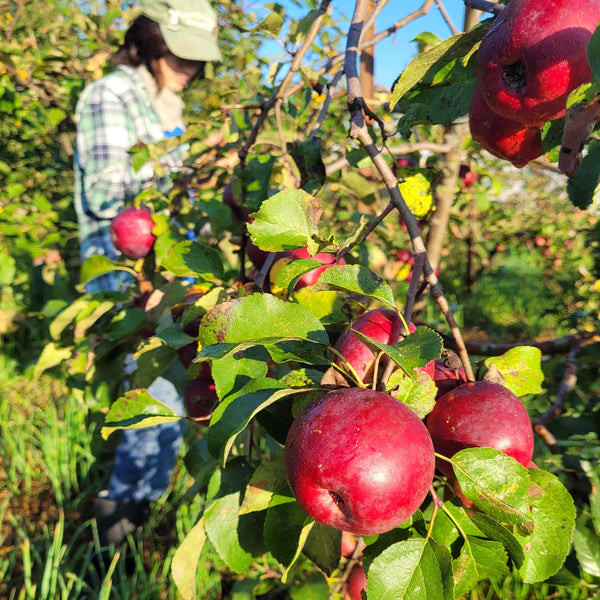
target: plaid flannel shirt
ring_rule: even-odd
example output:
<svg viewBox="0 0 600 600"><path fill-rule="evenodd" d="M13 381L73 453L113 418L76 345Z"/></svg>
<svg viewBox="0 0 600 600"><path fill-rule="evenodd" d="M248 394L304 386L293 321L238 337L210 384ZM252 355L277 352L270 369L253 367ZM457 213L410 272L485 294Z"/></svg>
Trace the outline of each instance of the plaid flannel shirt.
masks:
<svg viewBox="0 0 600 600"><path fill-rule="evenodd" d="M120 254L113 245L110 234L111 221L123 207L145 188L154 185L162 192L166 192L173 186L170 174L181 169L188 145L182 144L162 157L160 162L167 174L161 177L156 176L151 161L135 172L128 151L139 141L147 144L161 141L166 135L141 74L135 67L117 66L113 72L90 84L85 88L77 104L75 117L77 128L75 164L75 207L78 219L81 257L83 261L93 255L102 254L115 260ZM87 287L88 291L116 290L132 282L131 274L116 271L93 280Z"/></svg>

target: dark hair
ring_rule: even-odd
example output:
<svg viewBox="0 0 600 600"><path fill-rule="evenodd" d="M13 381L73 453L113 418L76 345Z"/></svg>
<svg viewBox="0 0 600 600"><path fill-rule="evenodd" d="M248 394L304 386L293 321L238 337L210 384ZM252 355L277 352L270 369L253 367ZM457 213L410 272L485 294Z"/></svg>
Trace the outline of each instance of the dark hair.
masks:
<svg viewBox="0 0 600 600"><path fill-rule="evenodd" d="M143 64L156 79L157 75L153 71L151 61L167 56L170 52L161 33L159 24L145 15L139 15L132 23L126 33L123 43L113 55L111 60L114 64L127 65L135 67ZM194 79L204 77L205 62L202 62L196 75L189 81L188 86Z"/></svg>
<svg viewBox="0 0 600 600"><path fill-rule="evenodd" d="M169 50L164 40L160 30L159 24L144 15L139 15L130 26L125 35L124 42L112 57L113 64L122 64L136 67L144 64L152 74L151 61L159 59L169 54Z"/></svg>

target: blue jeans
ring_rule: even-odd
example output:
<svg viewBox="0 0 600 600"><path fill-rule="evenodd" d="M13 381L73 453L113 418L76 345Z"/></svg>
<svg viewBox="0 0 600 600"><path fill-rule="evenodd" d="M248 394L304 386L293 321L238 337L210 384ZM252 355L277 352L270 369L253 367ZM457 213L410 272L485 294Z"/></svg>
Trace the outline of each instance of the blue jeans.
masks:
<svg viewBox="0 0 600 600"><path fill-rule="evenodd" d="M145 428L124 430L122 439L118 447L109 484L108 498L124 502L137 502L157 500L168 487L181 445L184 425L183 418L181 421L166 423ZM183 403L173 384L159 376L146 390L152 397L168 406L178 415L185 415Z"/></svg>

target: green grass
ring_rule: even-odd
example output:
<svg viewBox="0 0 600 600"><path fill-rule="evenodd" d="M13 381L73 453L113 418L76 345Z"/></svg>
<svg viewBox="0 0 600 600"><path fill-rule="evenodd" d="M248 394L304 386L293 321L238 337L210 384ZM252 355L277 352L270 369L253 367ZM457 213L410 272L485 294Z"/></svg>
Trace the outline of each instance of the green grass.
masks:
<svg viewBox="0 0 600 600"><path fill-rule="evenodd" d="M36 600L115 599L174 600L179 597L170 576L170 566L176 549L198 518L203 508L204 496L189 491L193 481L182 462L178 467L169 492L153 505L149 520L140 537L133 539L119 552L111 551L104 562L97 559L102 553L92 512L92 498L107 485L115 440L104 441L99 436L100 418L68 392L64 384L48 376L36 382L18 372L17 365L0 355L0 600ZM547 584L527 585L513 577L480 585L468 600L589 600L595 597L593 589L580 585L568 589ZM228 572L208 542L201 555L197 575L198 598L203 600L248 599L255 598L242 591L246 585ZM268 582L264 581L262 600L285 600L290 598L284 587L268 592ZM191 431L184 450L195 437Z"/></svg>
<svg viewBox="0 0 600 600"><path fill-rule="evenodd" d="M110 444L100 438L98 416L88 410L86 405L71 395L60 381L47 376L36 382L18 372L16 363L0 355L0 599L21 600L44 600L85 598L96 599L160 599L177 597L169 572L171 560L177 547L196 520L204 505L201 495L180 503L192 483L183 465L178 468L168 494L153 506L147 526L138 539L129 538L129 545L119 553L110 553L108 562L98 561L101 550L92 513L92 499L107 483L111 467L113 440ZM218 570L198 570L198 588L206 598L220 598L221 578ZM219 562L208 556L211 565Z"/></svg>

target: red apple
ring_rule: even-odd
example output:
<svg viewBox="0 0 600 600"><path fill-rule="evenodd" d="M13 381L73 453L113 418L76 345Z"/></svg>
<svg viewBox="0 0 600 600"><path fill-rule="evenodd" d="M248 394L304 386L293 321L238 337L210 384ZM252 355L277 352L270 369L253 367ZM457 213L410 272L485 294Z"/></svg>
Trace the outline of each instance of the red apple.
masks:
<svg viewBox="0 0 600 600"><path fill-rule="evenodd" d="M131 258L143 258L148 254L152 247L156 238L152 233L154 225L151 212L148 208L142 207L139 208L131 207L123 210L112 220L110 230L111 238L114 245L120 252Z"/></svg>
<svg viewBox="0 0 600 600"><path fill-rule="evenodd" d="M300 506L314 519L324 524L360 535L378 534L391 530L411 516L423 502L432 483L435 466L432 443L426 428L418 416L405 405L385 393L363 388L344 388L327 394L310 406L293 421L286 438L284 458L288 483Z"/></svg>
<svg viewBox="0 0 600 600"><path fill-rule="evenodd" d="M521 123L504 117L492 111L483 99L478 86L475 87L469 118L470 127L472 138L493 155L511 162L514 166L521 168L529 162L543 154L541 135L541 129L527 127Z"/></svg>
<svg viewBox="0 0 600 600"><path fill-rule="evenodd" d="M341 544L341 553L344 557L348 558L352 556L358 544L359 538L353 534L347 531L342 531Z"/></svg>
<svg viewBox="0 0 600 600"><path fill-rule="evenodd" d="M565 114L565 105L568 94L579 85L591 81L592 73L587 58L588 43L600 19L600 3L596 0L553 0L540 4L539 0L512 0L497 16L492 26L484 36L478 50L477 61L477 79L486 104L496 113L506 118L520 122L529 127L538 127Z"/></svg>
<svg viewBox="0 0 600 600"><path fill-rule="evenodd" d="M184 403L189 417L198 419L210 417L218 401L214 381L212 377L208 363L201 363L199 375L194 379L187 382L184 394Z"/></svg>
<svg viewBox="0 0 600 600"><path fill-rule="evenodd" d="M438 399L426 422L437 453L450 458L461 449L477 447L489 447L497 449L514 458L526 467L532 459L534 439L532 426L526 410L518 397L505 387L499 384L483 381L466 383L454 389ZM452 465L440 459L437 466L446 475L453 477Z"/></svg>
<svg viewBox="0 0 600 600"><path fill-rule="evenodd" d="M364 569L361 564L357 563L353 567L347 579L347 587L346 589L349 600L362 600L361 592L366 590L367 578Z"/></svg>
<svg viewBox="0 0 600 600"><path fill-rule="evenodd" d="M311 259L321 262L324 266L316 268L302 275L299 279L295 287L296 290L316 284L323 272L332 266L337 265L345 265L345 259L336 262L336 256L326 253L319 253L313 256L310 255L306 247L295 250L287 252L287 255L294 259Z"/></svg>
<svg viewBox="0 0 600 600"><path fill-rule="evenodd" d="M337 340L335 347L343 356L348 363L353 367L361 381L367 383L372 381L375 359L375 354L352 330L358 331L384 344L392 345L397 342L402 329L402 322L397 312L391 309L379 308L366 312ZM334 360L340 366L344 367L344 360L336 356Z"/></svg>
<svg viewBox="0 0 600 600"><path fill-rule="evenodd" d="M459 171L459 176L462 181L462 185L467 188L470 188L473 183L478 180L478 174L471 170L468 165L462 164Z"/></svg>
<svg viewBox="0 0 600 600"><path fill-rule="evenodd" d="M443 359L431 360L422 370L426 372L434 381L437 388L436 398L438 399L451 390L467 382L466 372L462 366L457 369L450 368Z"/></svg>

